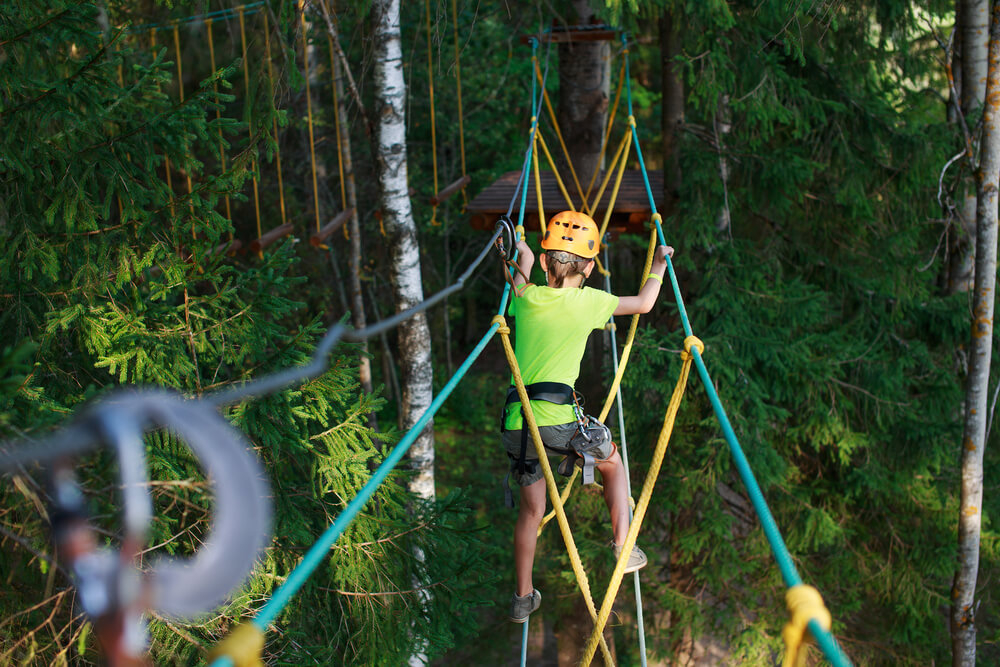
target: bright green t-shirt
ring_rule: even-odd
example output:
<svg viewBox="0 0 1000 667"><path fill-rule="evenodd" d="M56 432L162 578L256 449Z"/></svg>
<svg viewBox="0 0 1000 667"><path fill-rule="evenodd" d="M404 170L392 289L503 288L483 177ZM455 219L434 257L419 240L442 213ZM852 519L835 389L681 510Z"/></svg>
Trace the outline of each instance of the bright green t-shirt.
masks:
<svg viewBox="0 0 1000 667"><path fill-rule="evenodd" d="M603 328L617 307L619 300L617 296L591 288L553 288L545 286L527 285L521 297L513 296L508 311L515 322L515 354L525 385L543 381L563 383L573 387L578 376L588 337L594 329ZM534 400L530 403L538 426L562 424L575 421L572 404L560 405ZM521 429L520 401L507 405L506 430L517 430Z"/></svg>

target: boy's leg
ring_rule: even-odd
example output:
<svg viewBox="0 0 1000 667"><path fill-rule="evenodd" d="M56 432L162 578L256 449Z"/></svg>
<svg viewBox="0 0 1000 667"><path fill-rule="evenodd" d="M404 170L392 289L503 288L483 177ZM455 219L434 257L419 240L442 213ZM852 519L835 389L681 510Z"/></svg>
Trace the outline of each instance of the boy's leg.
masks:
<svg viewBox="0 0 1000 667"><path fill-rule="evenodd" d="M546 490L544 478L521 488L521 500L519 513L514 532L514 550L517 592L518 597L529 595L533 592L532 575L533 563L537 540L537 531L545 512L546 500Z"/></svg>
<svg viewBox="0 0 1000 667"><path fill-rule="evenodd" d="M611 457L597 464L597 468L601 474L604 491L604 498L609 510L615 544L619 546L624 544L629 526L629 514L627 486L624 467L617 448L616 447Z"/></svg>

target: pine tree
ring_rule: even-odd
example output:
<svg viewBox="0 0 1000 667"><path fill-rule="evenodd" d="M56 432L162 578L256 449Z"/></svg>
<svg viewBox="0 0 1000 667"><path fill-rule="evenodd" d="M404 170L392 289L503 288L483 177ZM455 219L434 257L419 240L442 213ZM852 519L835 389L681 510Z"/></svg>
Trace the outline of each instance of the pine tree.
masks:
<svg viewBox="0 0 1000 667"><path fill-rule="evenodd" d="M224 196L245 201L244 186L273 150L271 96L240 89L240 62L231 60L187 91L180 103L169 50L148 48L147 33L101 29L108 14L116 25L137 9L130 3L110 3L106 14L89 2L22 3L0 20L0 202L0 231L7 261L0 263L0 324L7 333L0 354L0 436L38 439L84 404L125 383L170 387L194 398L309 360L326 318L305 311L305 280L292 243L278 244L259 259L226 253L234 225L222 213ZM481 568L475 549L459 559L453 556L466 519L456 496L418 507L420 521L411 525L402 476L385 485L333 551L328 564L285 612L267 652L295 662L313 655L342 663L389 664L412 650L412 636L394 624L419 625L430 655L445 649L470 629L444 611L464 605L451 597L465 594L462 577ZM377 394L361 396L351 351L336 351L329 372L301 386L227 408L225 416L249 437L267 468L275 495L275 537L254 575L225 607L189 625L151 616L151 659L158 664L191 664L238 619L254 612L315 538L369 479L369 464L381 461L365 416L383 405ZM44 470L30 469L0 485L0 571L8 593L0 599L0 661L100 663L98 648L64 574L50 565L51 550L44 521ZM155 550L183 556L196 550L210 516L211 492L189 450L169 433L153 433L145 441L156 509L150 540ZM99 529L113 546L118 530L114 500L105 490L115 485L115 462L108 453L81 458L77 468ZM423 609L412 605L415 569L436 588L433 606ZM216 158L220 135L230 161L224 171ZM426 563L413 563L414 545L430 556ZM283 14L279 35L289 34L291 18ZM244 97L237 103L228 92L236 87ZM191 12L193 6L179 5L173 12Z"/></svg>

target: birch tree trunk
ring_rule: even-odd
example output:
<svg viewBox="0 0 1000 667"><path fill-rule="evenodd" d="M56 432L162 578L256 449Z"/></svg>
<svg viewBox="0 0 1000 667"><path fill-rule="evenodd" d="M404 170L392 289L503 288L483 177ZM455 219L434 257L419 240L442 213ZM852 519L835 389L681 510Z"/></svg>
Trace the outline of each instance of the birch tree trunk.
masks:
<svg viewBox="0 0 1000 667"><path fill-rule="evenodd" d="M405 85L401 44L399 0L376 0L372 3L375 49L374 55L375 65L376 165L384 227L388 238L391 265L390 274L396 313L420 303L424 299L417 234L408 191L405 127ZM430 333L425 313L418 313L397 328L401 371L402 429L409 430L429 408L433 395ZM409 490L419 498L431 499L435 497L434 472L434 442L432 422L428 422L411 447L408 456L414 475L408 483Z"/></svg>
<svg viewBox="0 0 1000 667"><path fill-rule="evenodd" d="M961 79L956 81L960 96L962 114L968 119L982 107L985 99L987 72L987 55L990 27L989 5L988 0L959 0L960 4L956 9L960 35L959 40L961 51ZM961 228L958 232L958 241L950 259L948 289L950 293L969 291L974 282L974 246L972 241L976 236L977 189L973 175L968 175L960 182L958 207Z"/></svg>
<svg viewBox="0 0 1000 667"><path fill-rule="evenodd" d="M994 0L988 52L988 75L979 168L976 175L977 191L974 305L969 351L969 366L966 391L962 459L961 500L958 537L959 563L952 590L951 626L954 667L974 667L976 654L976 615L978 604L975 598L979 560L983 489L983 463L988 414L988 386L991 361L997 256L997 192L1000 175L1000 127L997 116L1000 106L1000 0Z"/></svg>

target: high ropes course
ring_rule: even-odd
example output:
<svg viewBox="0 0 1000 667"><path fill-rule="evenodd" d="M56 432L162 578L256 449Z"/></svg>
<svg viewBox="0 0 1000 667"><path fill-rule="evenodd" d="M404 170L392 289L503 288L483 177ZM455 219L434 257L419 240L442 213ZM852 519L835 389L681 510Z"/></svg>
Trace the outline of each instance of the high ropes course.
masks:
<svg viewBox="0 0 1000 667"><path fill-rule="evenodd" d="M161 390L123 390L97 403L70 424L41 442L0 444L0 471L15 472L33 461L50 465L60 515L72 518L52 533L61 553L65 553L85 610L101 633L101 620L117 620L104 637L108 661L128 652L125 624L143 624L142 615L150 610L172 618L186 619L219 606L243 581L270 537L269 483L242 435L220 416L218 408L283 390L324 373L329 355L340 341L360 342L383 333L459 291L491 251L499 248L507 278L492 324L425 411L252 619L236 628L211 654L212 667L259 665L267 631L396 466L496 334L500 336L554 508L542 525L555 518L569 553L571 565L594 626L579 665L590 665L599 649L606 665L614 664L603 633L651 499L692 365L696 368L785 583L790 618L783 631L786 666L805 664L804 642L810 634L829 662L837 667L851 665L831 633L831 617L818 591L802 582L706 368L704 344L693 334L671 258L666 256L667 269L685 336L682 365L639 497L635 502L627 538L598 609L564 508L578 473L577 467L563 489L558 488L540 438L504 318L509 301L517 241L522 238L530 175L534 174L539 220L544 225L538 154L543 153L556 177L567 208L592 214L610 184L610 198L600 232L604 236L630 154L634 151L650 206L650 237L642 279L647 279L656 245L667 245L643 158L632 106L627 39L623 34L618 88L602 144L602 153L608 149L615 114L624 91L629 122L595 195L596 171L585 189L569 163L577 199L560 179L538 121L544 103L563 151L568 154L545 88L546 74L538 60L539 39L532 38L532 119L519 179L507 211L473 262L453 284L405 311L359 330L339 322L331 327L318 344L310 362L193 400ZM163 427L188 443L214 484L215 496L213 527L205 545L189 559L164 559L140 575L132 563L142 549L153 509L145 470L143 434ZM84 516L69 457L107 445L118 457L123 495L123 538L118 552L97 548ZM627 478L628 462L620 385L637 331L638 315L633 315L620 359L613 322L609 323L615 376L598 418L604 422L614 403L618 406L619 440ZM641 665L646 664L641 592L638 572L633 572ZM521 665L525 665L529 623L523 623ZM601 271L610 292L607 245ZM519 199L517 223L510 218ZM463 182L453 192L466 186L463 149Z"/></svg>

